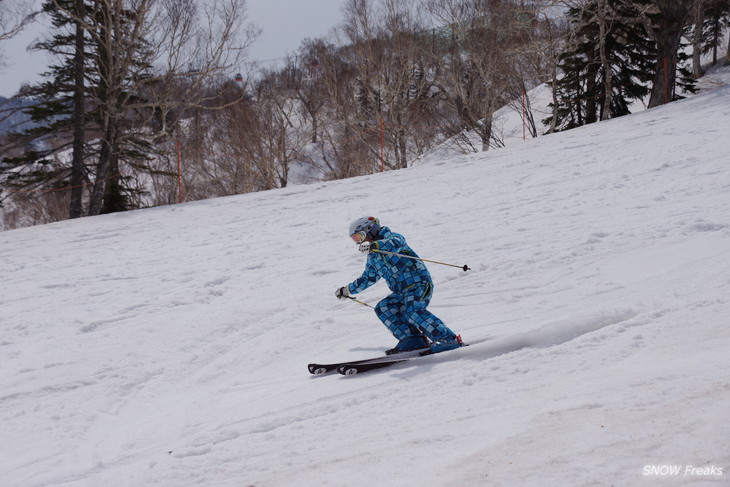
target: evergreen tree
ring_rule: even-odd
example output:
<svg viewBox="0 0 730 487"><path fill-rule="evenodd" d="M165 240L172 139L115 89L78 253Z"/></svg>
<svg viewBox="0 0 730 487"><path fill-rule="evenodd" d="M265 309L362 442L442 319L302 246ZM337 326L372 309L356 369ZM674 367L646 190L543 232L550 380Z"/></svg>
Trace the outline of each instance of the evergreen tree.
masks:
<svg viewBox="0 0 730 487"><path fill-rule="evenodd" d="M85 52L87 40L81 25L88 7L83 0L48 0L42 5L43 12L49 16L56 34L48 40L37 43L35 49L46 50L59 62L49 66L50 71L44 74L49 80L24 89L21 94L32 100L30 106L24 110L33 123L34 127L14 136L16 144L31 145L36 149L28 151L21 157L5 159L5 170L10 169L5 183L12 187L34 188L71 187L69 216L73 218L81 216L83 189L86 170L84 166L85 151L84 140L86 127L84 81L84 74L90 67ZM72 146L72 161L70 166L53 159L54 154L67 150ZM45 143L52 135L55 140L65 140L60 144Z"/></svg>
<svg viewBox="0 0 730 487"><path fill-rule="evenodd" d="M556 82L559 102L556 108L558 119L556 130L563 130L605 119L616 117L630 113L630 104L633 100L642 99L648 94L656 48L640 24L620 22L619 19L636 17L635 5L629 6L619 0L606 0L608 18L600 19L598 0L594 0L582 8L570 8L568 15L572 29L572 47L560 57L559 66L564 75ZM599 24L602 20L608 25L602 42ZM610 93L606 91L606 76L610 76ZM607 63L601 61L601 49L604 49ZM545 119L544 123L549 124L552 119ZM606 65L610 68L610 74L606 70ZM605 103L608 95L609 103Z"/></svg>
<svg viewBox="0 0 730 487"><path fill-rule="evenodd" d="M702 54L712 52L712 63L715 64L718 60L718 50L722 48L721 43L723 40L723 34L724 30L730 27L730 3L726 0L710 0L707 5L704 13L704 17L702 37Z"/></svg>
<svg viewBox="0 0 730 487"><path fill-rule="evenodd" d="M36 126L16 136L16 143L36 147L20 157L5 160L4 169L9 170L6 185L28 189L71 188L69 217L82 216L84 195L88 201L87 213L91 215L127 210L134 207L133 198L139 194L127 174L143 171L153 149L146 128L151 118L149 108L141 111L136 107L151 105L143 96L145 82L152 79L152 67L144 60L152 57L151 48L142 35L129 36L138 20L135 11L116 8L120 5L104 2L85 3L81 0L47 0L43 5L44 12L51 18L55 33L49 40L36 44L36 49L49 51L57 61L49 67L45 81L26 88L21 94L34 102L26 111ZM55 156L70 149L72 154L70 163ZM124 164L131 170L123 171L120 164Z"/></svg>

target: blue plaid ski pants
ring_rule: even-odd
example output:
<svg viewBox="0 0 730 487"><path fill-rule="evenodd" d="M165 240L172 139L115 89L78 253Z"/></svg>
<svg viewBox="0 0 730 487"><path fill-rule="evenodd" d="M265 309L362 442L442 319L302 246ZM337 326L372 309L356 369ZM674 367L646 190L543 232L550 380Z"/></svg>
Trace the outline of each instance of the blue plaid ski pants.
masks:
<svg viewBox="0 0 730 487"><path fill-rule="evenodd" d="M418 283L401 292L393 293L379 302L375 307L376 314L397 340L402 340L407 337L424 335L433 341L438 340L453 334L440 319L426 309L430 302L433 292L433 286L429 283Z"/></svg>

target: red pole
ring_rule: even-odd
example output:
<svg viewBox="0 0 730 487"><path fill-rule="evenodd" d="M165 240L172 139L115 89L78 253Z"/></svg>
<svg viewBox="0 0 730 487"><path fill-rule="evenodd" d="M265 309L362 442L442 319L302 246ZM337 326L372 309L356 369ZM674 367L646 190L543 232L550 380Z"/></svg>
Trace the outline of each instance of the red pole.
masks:
<svg viewBox="0 0 730 487"><path fill-rule="evenodd" d="M178 196L178 203L182 203L182 196L181 173L181 152L179 139L176 143L177 149L177 168L178 172L177 176Z"/></svg>
<svg viewBox="0 0 730 487"><path fill-rule="evenodd" d="M383 130L383 123L382 114L380 117L380 146L381 168L381 172L384 172L385 168L384 167L384 151Z"/></svg>

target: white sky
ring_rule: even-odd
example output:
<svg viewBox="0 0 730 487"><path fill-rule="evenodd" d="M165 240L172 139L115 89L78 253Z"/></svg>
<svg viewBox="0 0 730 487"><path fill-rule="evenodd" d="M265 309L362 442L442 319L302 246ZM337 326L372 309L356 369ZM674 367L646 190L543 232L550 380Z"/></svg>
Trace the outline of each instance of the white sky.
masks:
<svg viewBox="0 0 730 487"><path fill-rule="evenodd" d="M257 24L264 31L261 37L252 47L249 59L265 61L283 57L288 53L296 51L302 40L306 38L325 37L341 20L341 8L346 0L248 0L249 21ZM40 73L46 70L48 62L44 53L27 52L26 48L34 39L43 34L43 28L38 25L9 40L0 42L0 50L4 55L9 65L0 72L0 96L11 97L24 82L37 82L41 80Z"/></svg>

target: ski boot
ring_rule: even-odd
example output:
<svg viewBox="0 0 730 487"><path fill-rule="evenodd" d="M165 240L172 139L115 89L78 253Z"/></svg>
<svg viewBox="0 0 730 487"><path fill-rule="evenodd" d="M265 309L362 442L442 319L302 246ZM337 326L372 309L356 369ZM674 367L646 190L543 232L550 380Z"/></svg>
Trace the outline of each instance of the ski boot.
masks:
<svg viewBox="0 0 730 487"><path fill-rule="evenodd" d="M463 343L460 335L454 335L452 336L441 339L434 341L430 348L432 353L438 353L462 347Z"/></svg>
<svg viewBox="0 0 730 487"><path fill-rule="evenodd" d="M408 351L423 349L427 349L431 344L425 336L419 335L421 336L413 336L405 338L399 341L397 345L393 349L386 350L385 355L392 355Z"/></svg>

